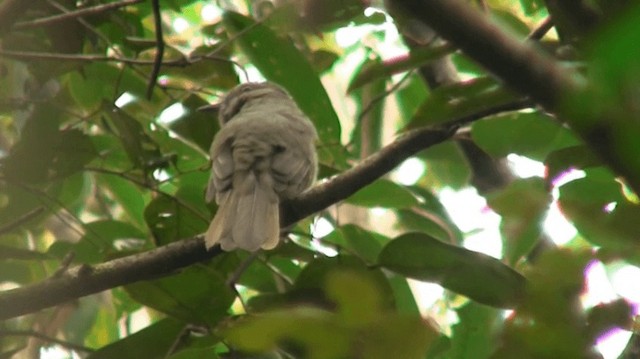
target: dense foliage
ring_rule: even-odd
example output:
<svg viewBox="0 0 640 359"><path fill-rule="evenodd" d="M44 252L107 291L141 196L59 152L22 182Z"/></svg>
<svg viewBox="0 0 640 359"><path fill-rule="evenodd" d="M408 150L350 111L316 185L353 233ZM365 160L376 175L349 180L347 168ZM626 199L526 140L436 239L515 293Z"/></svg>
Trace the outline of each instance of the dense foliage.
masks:
<svg viewBox="0 0 640 359"><path fill-rule="evenodd" d="M640 74L640 8L622 0L502 0L401 2L338 1L58 0L39 1L3 0L0 4L0 321L0 358L33 358L56 349L70 357L95 358L596 358L595 341L613 328L633 329L633 306L623 299L584 305L586 269L598 262L609 268L639 264L640 129L638 97ZM206 252L200 238L217 208L203 200L209 173L208 145L219 128L214 114L198 110L241 82L263 79L282 84L313 121L319 132L320 179L313 193L285 205L285 222L299 220L287 239L272 252ZM456 208L442 204L442 193L473 188L500 218L501 253L497 258L465 248L465 240L476 234L453 219ZM569 241L557 247L542 225L550 208L557 206L578 231ZM520 179L507 164L511 154L544 163L545 175ZM415 182L387 172L410 157L420 174ZM426 290L418 282L436 283L446 288L433 304L421 299ZM632 335L625 356L637 352L638 340Z"/></svg>

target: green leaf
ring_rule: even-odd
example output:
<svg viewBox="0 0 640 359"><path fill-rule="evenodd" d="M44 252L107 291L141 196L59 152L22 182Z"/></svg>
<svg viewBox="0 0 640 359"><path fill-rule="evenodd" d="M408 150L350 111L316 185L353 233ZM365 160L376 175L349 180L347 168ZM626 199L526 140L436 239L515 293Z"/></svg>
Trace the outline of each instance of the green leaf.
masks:
<svg viewBox="0 0 640 359"><path fill-rule="evenodd" d="M451 45L441 45L436 47L420 47L412 50L409 54L381 62L367 61L361 69L351 81L347 90L348 94L349 93L373 81L380 79L385 79L395 74L405 72L427 64L431 62L439 59L449 54L455 50Z"/></svg>
<svg viewBox="0 0 640 359"><path fill-rule="evenodd" d="M539 112L517 112L492 117L473 123L471 132L472 136L477 145L491 155L498 157L503 157L511 153L522 155L538 161L543 161L551 151L580 144L579 140L567 129L550 117Z"/></svg>
<svg viewBox="0 0 640 359"><path fill-rule="evenodd" d="M602 165L602 163L598 157L586 146L580 145L560 149L549 153L545 160L545 165L547 169L547 180L552 181L566 171L573 169L584 169Z"/></svg>
<svg viewBox="0 0 640 359"><path fill-rule="evenodd" d="M383 267L416 279L438 283L448 289L466 296L481 303L497 307L513 307L520 302L526 283L525 279L518 273L498 260L487 255L444 243L422 233L407 233L393 240L384 248L379 257L379 264Z"/></svg>
<svg viewBox="0 0 640 359"><path fill-rule="evenodd" d="M589 175L593 172L588 172L587 177L570 182L560 187L559 205L563 212L572 222L578 230L589 242L608 249L625 251L634 250L637 244L637 240L640 235L640 229L635 225L640 219L640 206L629 202L623 197L621 185L612 177Z"/></svg>
<svg viewBox="0 0 640 359"><path fill-rule="evenodd" d="M232 345L247 352L256 353L262 353L275 350L280 344L294 353L300 352L300 347L304 348L305 357L312 359L326 359L347 357L350 342L349 331L334 320L334 316L330 312L308 307L297 307L293 309L278 311L246 317L241 319L225 332L225 339Z"/></svg>
<svg viewBox="0 0 640 359"><path fill-rule="evenodd" d="M300 26L311 31L326 31L331 30L348 25L355 17L363 13L366 6L364 2L357 0L327 0L320 2L312 0L305 0L301 2L302 4L302 15L299 21Z"/></svg>
<svg viewBox="0 0 640 359"><path fill-rule="evenodd" d="M88 355L86 359L111 359L115 358L126 359L137 359L141 358L156 359L163 359L174 343L184 328L186 324L171 318L166 318L155 323L137 332L98 350Z"/></svg>
<svg viewBox="0 0 640 359"><path fill-rule="evenodd" d="M425 177L428 184L439 187L447 186L453 189L461 189L469 184L472 173L467 159L457 143L451 141L447 141L430 147L419 154L419 157L425 159L427 166L427 172Z"/></svg>
<svg viewBox="0 0 640 359"><path fill-rule="evenodd" d="M512 92L499 85L492 78L480 78L472 80L441 87L433 91L430 95L420 106L410 122L404 129L405 131L422 127L462 121L467 116L480 114L495 107L503 106L511 103L519 99Z"/></svg>
<svg viewBox="0 0 640 359"><path fill-rule="evenodd" d="M47 106L39 106L25 126L21 140L12 147L9 155L2 159L2 165L1 169L5 177L14 181L26 183L41 183L57 179L64 179L79 171L97 155L96 151L89 137L78 130L58 130L57 119L60 112Z"/></svg>
<svg viewBox="0 0 640 359"><path fill-rule="evenodd" d="M356 225L350 224L338 227L335 231L323 238L323 242L332 243L337 245L357 255L368 263L375 263L384 243L388 242L389 239L377 233L368 231Z"/></svg>
<svg viewBox="0 0 640 359"><path fill-rule="evenodd" d="M205 112L196 110L200 107L208 104L198 96L194 95L190 95L181 104L191 111L168 125L170 130L182 138L196 145L204 152L208 153L212 141L215 134L219 129L217 111L212 113L208 111Z"/></svg>
<svg viewBox="0 0 640 359"><path fill-rule="evenodd" d="M146 132L142 125L134 118L122 110L105 105L106 109L104 113L108 113L110 119L115 129L117 138L120 140L131 162L135 165L136 169L140 169L146 174L159 167L157 163L162 156L158 148L158 146Z"/></svg>
<svg viewBox="0 0 640 359"><path fill-rule="evenodd" d="M94 177L99 185L111 194L116 202L121 206L128 216L129 221L142 229L145 225L143 213L145 208L145 198L150 197L143 193L139 187L128 180L117 175L104 174L98 173Z"/></svg>
<svg viewBox="0 0 640 359"><path fill-rule="evenodd" d="M356 205L369 208L373 207L394 208L404 208L416 205L418 202L414 195L404 187L394 182L384 179L380 179L361 189L347 199L346 202Z"/></svg>
<svg viewBox="0 0 640 359"><path fill-rule="evenodd" d="M519 179L512 182L505 188L496 193L489 194L487 200L490 207L496 212L502 216L500 227L504 244L503 252L507 261L510 265L515 265L521 258L529 253L537 242L542 232L542 222L549 204L552 199L543 180L539 178L531 178L529 179Z"/></svg>
<svg viewBox="0 0 640 359"><path fill-rule="evenodd" d="M343 165L344 159L335 151L329 152L329 148L340 142L341 136L340 123L327 94L317 75L309 63L289 39L280 37L267 27L249 18L235 12L226 12L223 17L225 26L232 36L237 36L236 40L252 62L268 80L279 84L286 88L300 107L311 119L315 125L322 143L320 150L320 157L329 163L335 162Z"/></svg>
<svg viewBox="0 0 640 359"><path fill-rule="evenodd" d="M189 323L207 324L213 326L227 314L227 310L233 302L235 295L220 274L212 270L200 267L190 267L179 274L152 281L134 283L125 287L130 296L141 303L171 316Z"/></svg>
<svg viewBox="0 0 640 359"><path fill-rule="evenodd" d="M238 83L238 76L235 70L234 65L230 59L226 59L229 55L230 48L224 45L219 46L202 46L195 49L189 54L189 58L196 59L200 56L204 57L196 61L191 61L189 65L180 67L176 66L163 68L163 74L173 79L183 80L186 86L192 85L208 88L212 87L226 89L230 89ZM206 57L211 53L216 53L215 57ZM166 52L164 57L167 58Z"/></svg>
<svg viewBox="0 0 640 359"><path fill-rule="evenodd" d="M357 258L352 256L344 255L337 257L321 257L311 262L305 267L296 280L292 290L289 294L291 300L295 302L300 301L307 303L316 303L322 306L327 306L329 301L324 295L324 289L328 279L334 272L345 271L356 272L376 283L383 296L382 306L386 309L394 308L394 297L388 280L382 271L370 269L367 265Z"/></svg>
<svg viewBox="0 0 640 359"><path fill-rule="evenodd" d="M477 303L470 302L461 307L456 310L460 321L452 327L451 348L447 353L447 357L461 359L482 359L489 358L496 344L495 333L496 329L496 325L499 321L500 312L496 309L481 305Z"/></svg>
<svg viewBox="0 0 640 359"><path fill-rule="evenodd" d="M438 333L431 327L427 325L423 319L418 316L411 317L397 316L388 316L364 329L358 342L361 343L361 348L362 358L375 359L400 358L411 359L423 359L434 341L438 339Z"/></svg>
<svg viewBox="0 0 640 359"><path fill-rule="evenodd" d="M166 194L158 196L149 203L144 211L144 217L147 224L153 234L159 245L166 244L184 238L203 233L206 229L209 223L207 212L204 203L203 189L185 186L183 186L175 196Z"/></svg>
<svg viewBox="0 0 640 359"><path fill-rule="evenodd" d="M437 197L431 191L418 186L411 186L410 189L422 198L418 206L410 209L403 209L396 211L402 227L410 231L419 231L448 243L461 244L463 240L463 234L451 219L447 211Z"/></svg>

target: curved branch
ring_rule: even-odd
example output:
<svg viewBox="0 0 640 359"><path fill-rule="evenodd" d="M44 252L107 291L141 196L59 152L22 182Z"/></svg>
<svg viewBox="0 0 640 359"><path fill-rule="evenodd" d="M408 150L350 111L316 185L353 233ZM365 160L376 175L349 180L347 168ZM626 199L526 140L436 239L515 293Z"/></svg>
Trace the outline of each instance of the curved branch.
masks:
<svg viewBox="0 0 640 359"><path fill-rule="evenodd" d="M37 283L0 293L0 320L19 316L63 303L70 300L138 281L151 279L170 274L179 269L222 253L218 246L207 253L201 235L191 238L182 240L142 253L112 260L92 267L84 265L72 268L56 277ZM417 152L444 141L454 134L456 126L440 129L421 129L408 133L351 169L315 187L298 198L283 205L283 225L288 225L325 208L346 198L368 184L387 173L403 161Z"/></svg>
<svg viewBox="0 0 640 359"><path fill-rule="evenodd" d="M640 134L640 127L633 121L617 121L620 111L616 104L604 108L585 99L599 96L582 75L562 66L549 56L528 43L523 43L491 23L481 14L466 3L459 0L439 0L405 1L395 0L391 3L429 25L443 37L459 47L463 52L500 78L509 87L527 96L550 112L555 113L581 137L609 168L625 179L627 184L640 195L640 160L631 150L637 148L637 139ZM581 101L582 108L567 105L568 100ZM628 123L623 131L615 123Z"/></svg>

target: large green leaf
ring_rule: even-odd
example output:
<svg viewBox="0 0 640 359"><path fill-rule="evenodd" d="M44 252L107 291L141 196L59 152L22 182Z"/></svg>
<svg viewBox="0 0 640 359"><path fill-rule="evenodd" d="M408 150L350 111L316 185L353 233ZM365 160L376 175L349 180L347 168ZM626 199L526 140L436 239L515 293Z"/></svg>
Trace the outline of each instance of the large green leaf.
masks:
<svg viewBox="0 0 640 359"><path fill-rule="evenodd" d="M563 212L573 223L581 234L589 241L596 245L613 250L635 250L640 234L640 230L636 224L640 219L640 206L634 203L628 202L622 193L622 186L610 175L602 175L589 171L587 177L570 182L560 187L559 203Z"/></svg>
<svg viewBox="0 0 640 359"><path fill-rule="evenodd" d="M407 55L387 60L383 62L376 62L370 61L365 64L361 70L352 80L348 88L348 92L353 91L373 81L381 78L385 79L395 74L411 70L420 65L424 65L441 58L454 51L454 48L449 45L442 45L435 47L421 47L413 50Z"/></svg>
<svg viewBox="0 0 640 359"><path fill-rule="evenodd" d="M12 147L8 156L2 159L0 170L6 178L15 181L25 183L41 183L56 179L63 179L79 171L97 155L96 151L89 137L79 130L74 129L68 130L58 130L58 120L61 115L58 110L47 105L38 106L25 126L21 139Z"/></svg>
<svg viewBox="0 0 640 359"><path fill-rule="evenodd" d="M125 287L130 296L141 303L178 319L191 323L214 325L225 316L235 297L234 293L220 274L207 268L197 267L191 267L178 274L157 280L135 283Z"/></svg>
<svg viewBox="0 0 640 359"><path fill-rule="evenodd" d="M383 267L404 275L421 280L439 283L444 287L453 291L464 295L481 303L497 307L514 307L520 303L527 282L524 277L498 260L487 255L444 243L436 239L421 233L407 233L393 240L384 248L379 257L379 264Z"/></svg>
<svg viewBox="0 0 640 359"><path fill-rule="evenodd" d="M391 358L422 359L433 341L438 336L435 330L427 325L419 316L409 316L399 315L389 312L384 298L385 294L372 277L361 271L342 268L329 272L325 279L324 289L326 297L332 300L335 306L335 313L308 307L299 307L260 314L243 318L226 331L226 339L231 343L245 350L257 353L271 351L281 346L295 353L305 353L304 357L313 358L333 358L358 357L378 359Z"/></svg>
<svg viewBox="0 0 640 359"><path fill-rule="evenodd" d="M467 116L479 114L496 107L503 106L512 103L518 99L512 92L499 85L492 78L478 78L476 79L441 87L433 91L420 106L410 122L404 129L409 130L426 126L457 122L463 119Z"/></svg>
<svg viewBox="0 0 640 359"><path fill-rule="evenodd" d="M384 179L379 179L358 191L347 199L345 202L364 207L403 208L410 207L418 204L416 197L408 190L404 187L394 182Z"/></svg>
<svg viewBox="0 0 640 359"><path fill-rule="evenodd" d="M329 152L329 147L334 146L339 143L341 130L339 121L328 96L317 74L306 59L294 45L290 39L279 36L266 26L235 12L225 12L224 17L225 26L245 53L266 78L281 85L287 89L303 111L311 118L317 129L322 145L320 149L321 158L342 164L343 159L337 156L336 151Z"/></svg>
<svg viewBox="0 0 640 359"><path fill-rule="evenodd" d="M141 358L156 359L160 359L165 358L170 349L184 328L186 324L175 319L171 318L166 318L122 339L102 348L99 350L90 354L86 359L110 359L114 358L127 359L137 359Z"/></svg>
<svg viewBox="0 0 640 359"><path fill-rule="evenodd" d="M525 156L538 161L543 161L551 151L580 144L579 140L567 129L550 117L539 112L518 112L499 115L473 123L471 134L474 140L480 147L488 153L497 157L502 157L514 153Z"/></svg>

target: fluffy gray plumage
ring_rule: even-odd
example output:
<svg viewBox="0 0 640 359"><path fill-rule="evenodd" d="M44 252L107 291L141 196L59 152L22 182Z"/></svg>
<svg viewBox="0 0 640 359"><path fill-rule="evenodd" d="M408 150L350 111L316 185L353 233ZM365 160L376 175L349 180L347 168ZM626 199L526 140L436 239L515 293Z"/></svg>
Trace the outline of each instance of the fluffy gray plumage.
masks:
<svg viewBox="0 0 640 359"><path fill-rule="evenodd" d="M293 198L310 186L316 178L317 161L314 143L317 137L316 129L284 89L271 83L247 83L232 89L224 98L219 109L219 119L222 127L215 137L210 149L212 164L211 176L206 193L207 202L214 200L220 206L205 235L205 242L208 250L219 242L223 250L228 251L240 248L249 251L274 248L279 242L280 235L279 220L279 200Z"/></svg>

